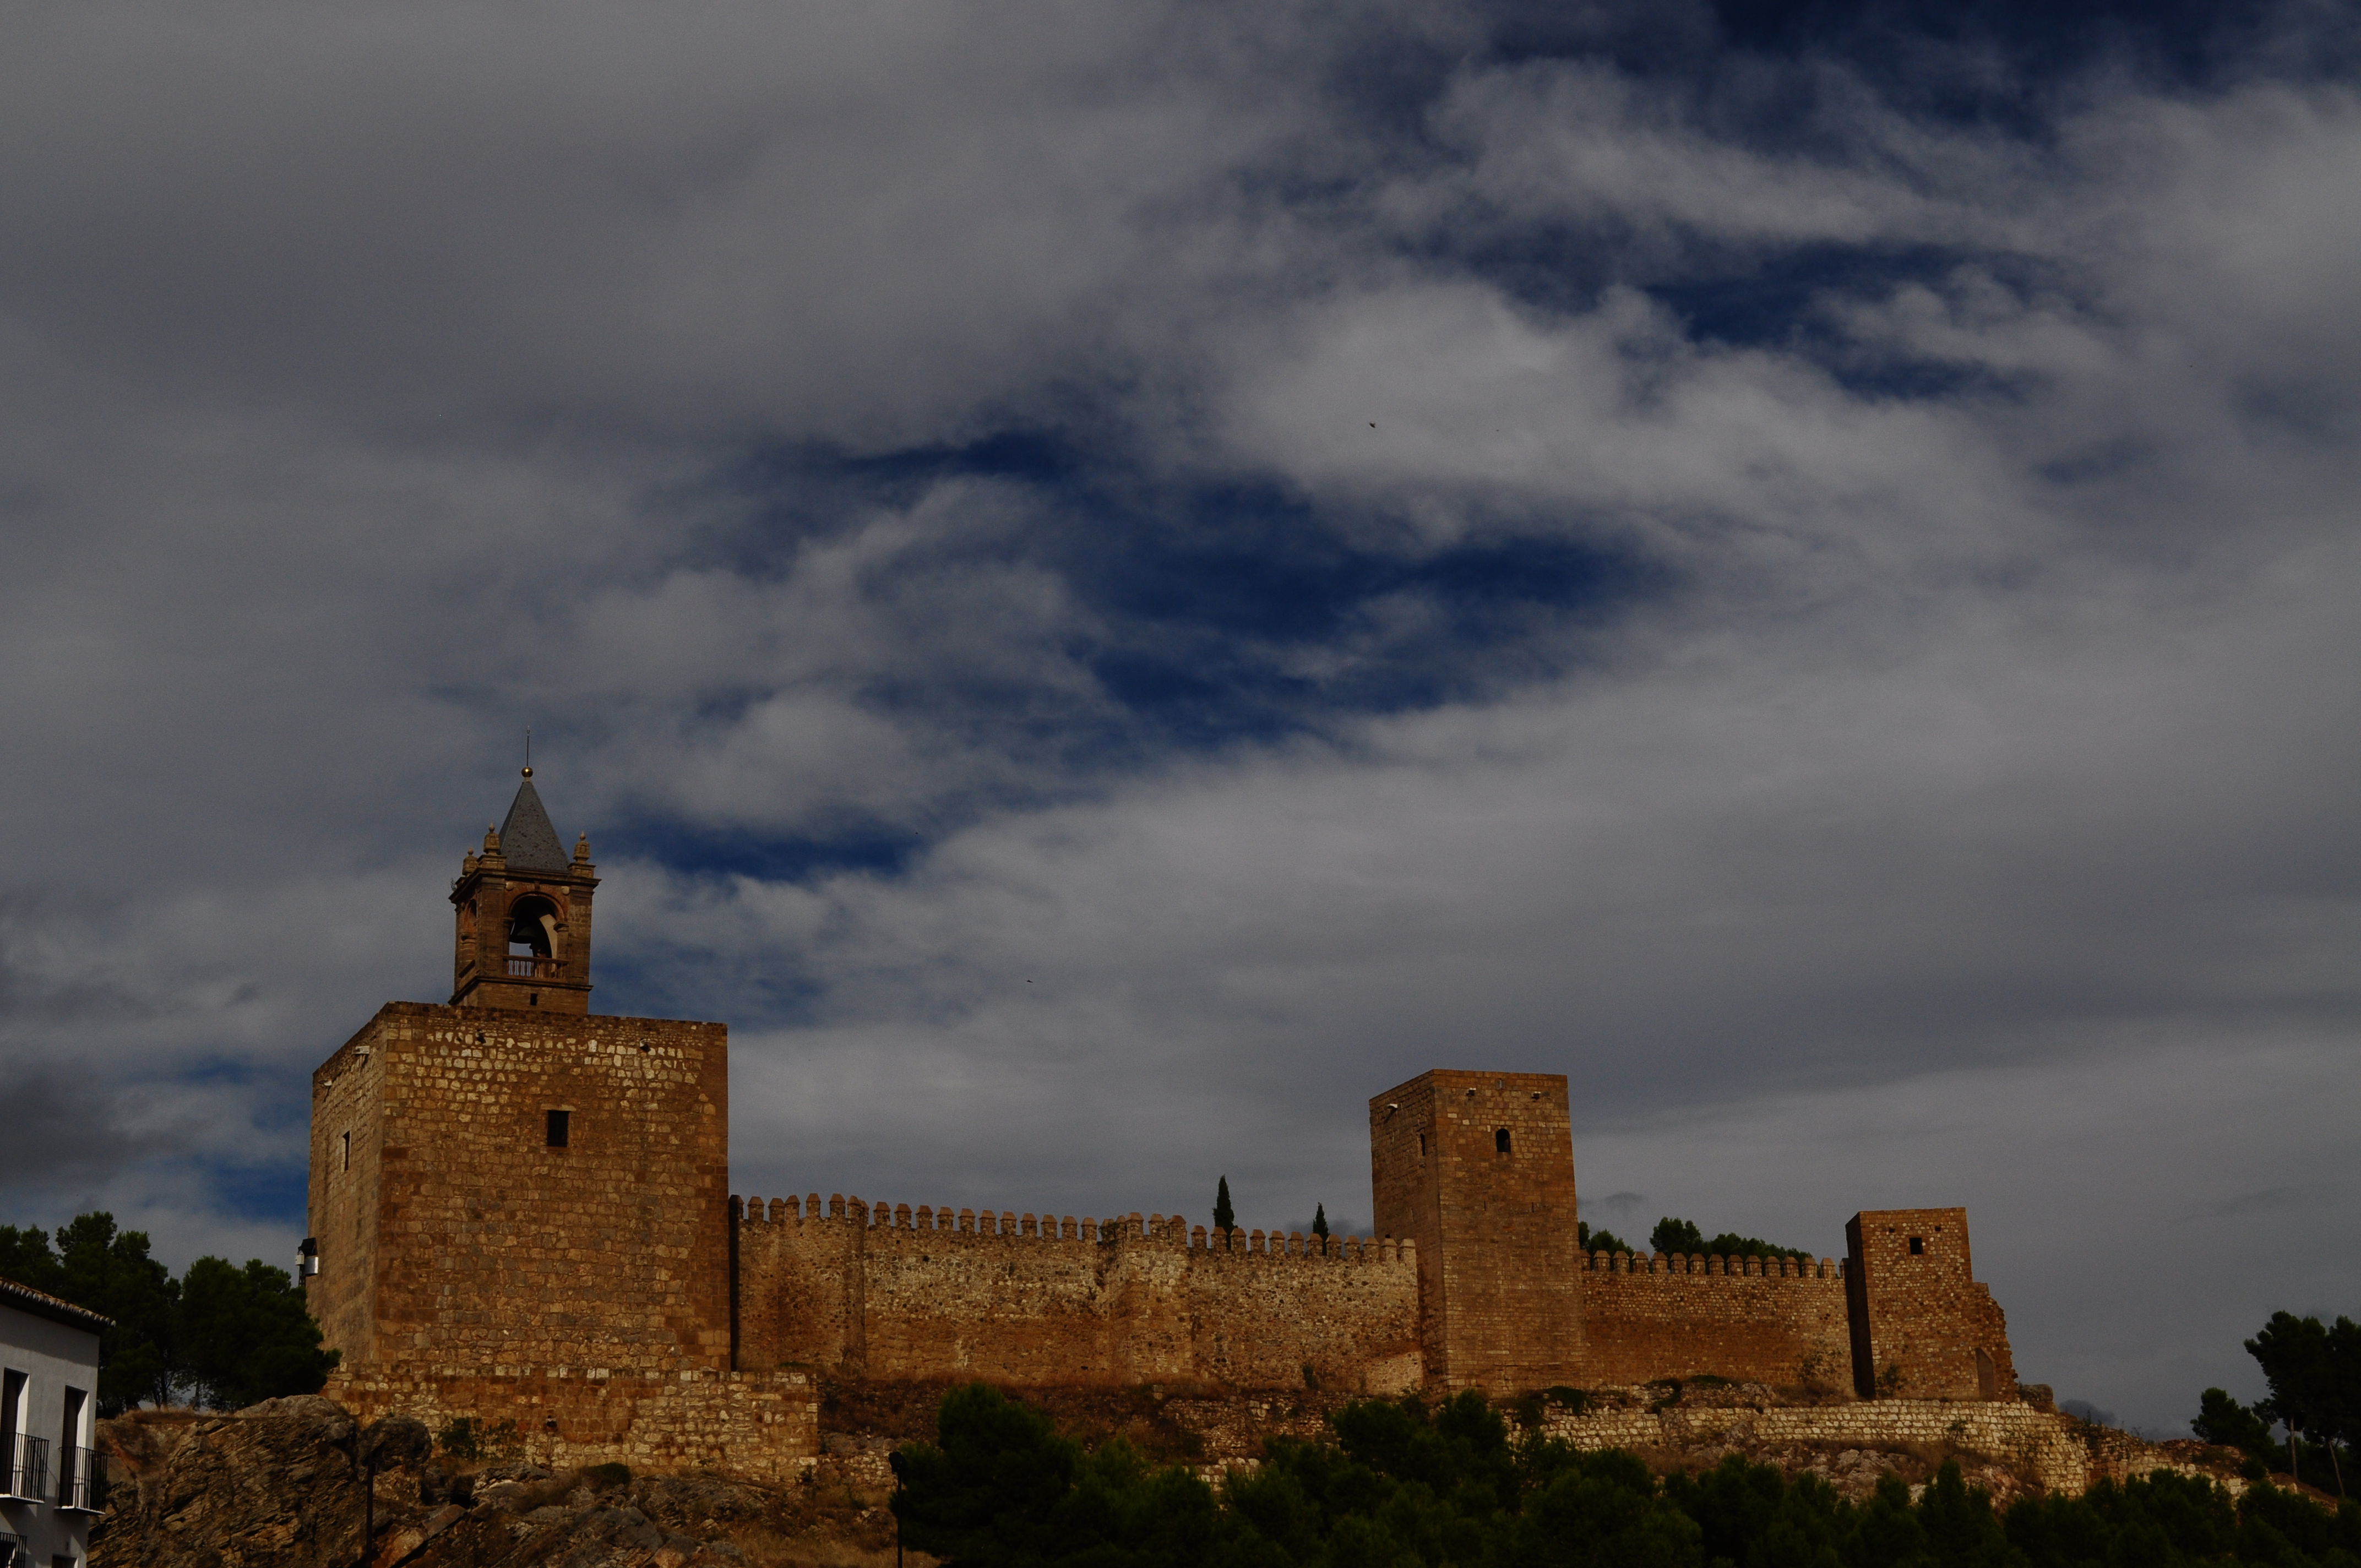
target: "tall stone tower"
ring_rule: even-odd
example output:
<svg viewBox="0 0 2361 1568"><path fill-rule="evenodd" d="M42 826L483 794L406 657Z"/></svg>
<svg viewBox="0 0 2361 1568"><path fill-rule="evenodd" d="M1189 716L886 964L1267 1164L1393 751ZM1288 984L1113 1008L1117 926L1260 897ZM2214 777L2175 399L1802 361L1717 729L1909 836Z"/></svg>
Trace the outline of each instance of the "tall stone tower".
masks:
<svg viewBox="0 0 2361 1568"><path fill-rule="evenodd" d="M344 1354L338 1387L383 1407L404 1379L433 1378L445 1408L552 1420L537 1379L656 1377L726 1373L730 1364L727 1030L721 1024L589 1014L589 910L595 878L585 842L566 857L529 776L500 828L466 859L451 896L458 915L457 984L451 1004L390 1003L313 1073L310 1215L320 1263L306 1297L329 1345Z"/></svg>
<svg viewBox="0 0 2361 1568"><path fill-rule="evenodd" d="M2003 1312L1985 1285L1974 1280L1965 1208L1862 1211L1847 1224L1848 1255L1845 1280L1856 1391L1861 1398L2015 1399L2015 1374Z"/></svg>
<svg viewBox="0 0 2361 1568"><path fill-rule="evenodd" d="M1415 1240L1420 1275L1420 1334L1427 1381L1444 1389L1482 1388L1497 1397L1560 1385L1579 1386L1584 1346L1579 1252L1567 1083L1563 1075L1432 1070L1370 1101L1374 1209L1378 1233Z"/></svg>
<svg viewBox="0 0 2361 1568"><path fill-rule="evenodd" d="M580 837L569 859L537 793L529 765L501 827L487 831L480 853L468 853L450 895L456 913L454 1005L533 1009L584 1014L588 1011L592 896L597 885L587 835Z"/></svg>

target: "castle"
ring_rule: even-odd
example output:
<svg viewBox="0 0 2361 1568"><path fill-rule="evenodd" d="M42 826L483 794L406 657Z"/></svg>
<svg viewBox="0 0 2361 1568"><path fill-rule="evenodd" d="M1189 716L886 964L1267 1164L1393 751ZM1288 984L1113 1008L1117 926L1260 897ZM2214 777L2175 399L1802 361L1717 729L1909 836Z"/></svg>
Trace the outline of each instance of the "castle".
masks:
<svg viewBox="0 0 2361 1568"><path fill-rule="evenodd" d="M566 852L527 772L507 816L453 883L456 970L448 1004L390 1003L313 1073L307 1303L342 1363L327 1391L368 1418L390 1412L508 1429L549 1461L719 1467L784 1480L818 1453L818 1378L906 1382L978 1377L1008 1387L1177 1385L1238 1391L1312 1387L1371 1394L1481 1389L1496 1397L1711 1375L1859 1398L2014 1401L2018 1390L2001 1310L1972 1275L1964 1209L1862 1212L1849 1223L1842 1262L1585 1253L1578 1240L1567 1079L1549 1074L1433 1069L1369 1101L1375 1238L1212 1232L1175 1215L1060 1216L829 1196L741 1199L729 1191L727 1030L723 1024L600 1015L589 1012L594 870L586 837Z"/></svg>

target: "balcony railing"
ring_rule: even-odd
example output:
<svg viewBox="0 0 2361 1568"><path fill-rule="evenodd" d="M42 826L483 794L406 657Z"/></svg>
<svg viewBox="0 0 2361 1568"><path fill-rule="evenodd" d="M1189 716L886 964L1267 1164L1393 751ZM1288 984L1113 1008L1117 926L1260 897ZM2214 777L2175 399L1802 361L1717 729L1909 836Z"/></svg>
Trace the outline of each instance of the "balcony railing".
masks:
<svg viewBox="0 0 2361 1568"><path fill-rule="evenodd" d="M561 976L565 966L561 959L533 956L509 956L506 960L508 976L515 978L532 978L553 979Z"/></svg>
<svg viewBox="0 0 2361 1568"><path fill-rule="evenodd" d="M0 1494L12 1498L31 1501L47 1501L49 1484L49 1440L20 1433L11 1435L0 1458Z"/></svg>
<svg viewBox="0 0 2361 1568"><path fill-rule="evenodd" d="M32 1568L28 1544L24 1538L5 1531L0 1531L0 1568Z"/></svg>
<svg viewBox="0 0 2361 1568"><path fill-rule="evenodd" d="M104 1454L92 1448L67 1447L60 1449L57 1504L60 1509L99 1512L104 1509L105 1481Z"/></svg>

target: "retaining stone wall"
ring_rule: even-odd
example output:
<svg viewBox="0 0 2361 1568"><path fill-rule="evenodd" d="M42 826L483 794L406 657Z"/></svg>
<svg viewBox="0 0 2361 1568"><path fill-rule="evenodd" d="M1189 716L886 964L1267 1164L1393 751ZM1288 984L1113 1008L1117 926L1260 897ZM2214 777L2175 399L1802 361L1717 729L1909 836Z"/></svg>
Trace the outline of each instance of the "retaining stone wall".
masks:
<svg viewBox="0 0 2361 1568"><path fill-rule="evenodd" d="M416 1372L333 1378L324 1392L367 1422L390 1414L415 1417L437 1432L456 1417L470 1417L482 1429L513 1421L522 1456L552 1468L618 1462L658 1473L708 1469L745 1478L785 1484L807 1472L820 1452L817 1393L809 1377L798 1373L741 1374L691 1371L648 1378L594 1369L581 1372Z"/></svg>
<svg viewBox="0 0 2361 1568"><path fill-rule="evenodd" d="M2024 1470L2052 1495L2077 1496L2102 1478L2125 1479L2162 1469L2192 1475L2200 1472L2151 1443L2015 1402L1883 1399L1817 1407L1669 1409L1660 1413L1632 1410L1569 1414L1553 1409L1543 1430L1582 1449L1679 1449L1717 1438L1736 1446L1806 1443L1875 1446L1903 1443L1942 1444Z"/></svg>

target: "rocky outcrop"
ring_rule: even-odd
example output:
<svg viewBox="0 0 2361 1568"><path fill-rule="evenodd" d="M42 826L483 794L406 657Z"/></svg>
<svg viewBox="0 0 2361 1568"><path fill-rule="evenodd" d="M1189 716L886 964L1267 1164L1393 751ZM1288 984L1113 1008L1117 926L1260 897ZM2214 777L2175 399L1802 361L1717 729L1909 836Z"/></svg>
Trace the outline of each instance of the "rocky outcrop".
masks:
<svg viewBox="0 0 2361 1568"><path fill-rule="evenodd" d="M715 1568L804 1562L857 1563L891 1555L891 1522L878 1509L847 1498L821 1499L710 1477L633 1477L620 1465L557 1472L513 1461L466 1475L435 1463L426 1430L400 1417L358 1428L345 1409L323 1398L277 1399L229 1415L144 1411L101 1425L114 1481L110 1510L93 1546L90 1568ZM801 1551L806 1537L817 1537L824 1551Z"/></svg>
<svg viewBox="0 0 2361 1568"><path fill-rule="evenodd" d="M389 1514L415 1509L423 1497L427 1443L424 1430L413 1421L389 1421L361 1431L341 1408L324 1398L305 1397L272 1400L233 1414L177 1420L127 1420L103 1423L99 1439L109 1458L112 1507L92 1551L92 1568L340 1568L360 1561L364 1529L374 1510L366 1478L373 1473Z"/></svg>

